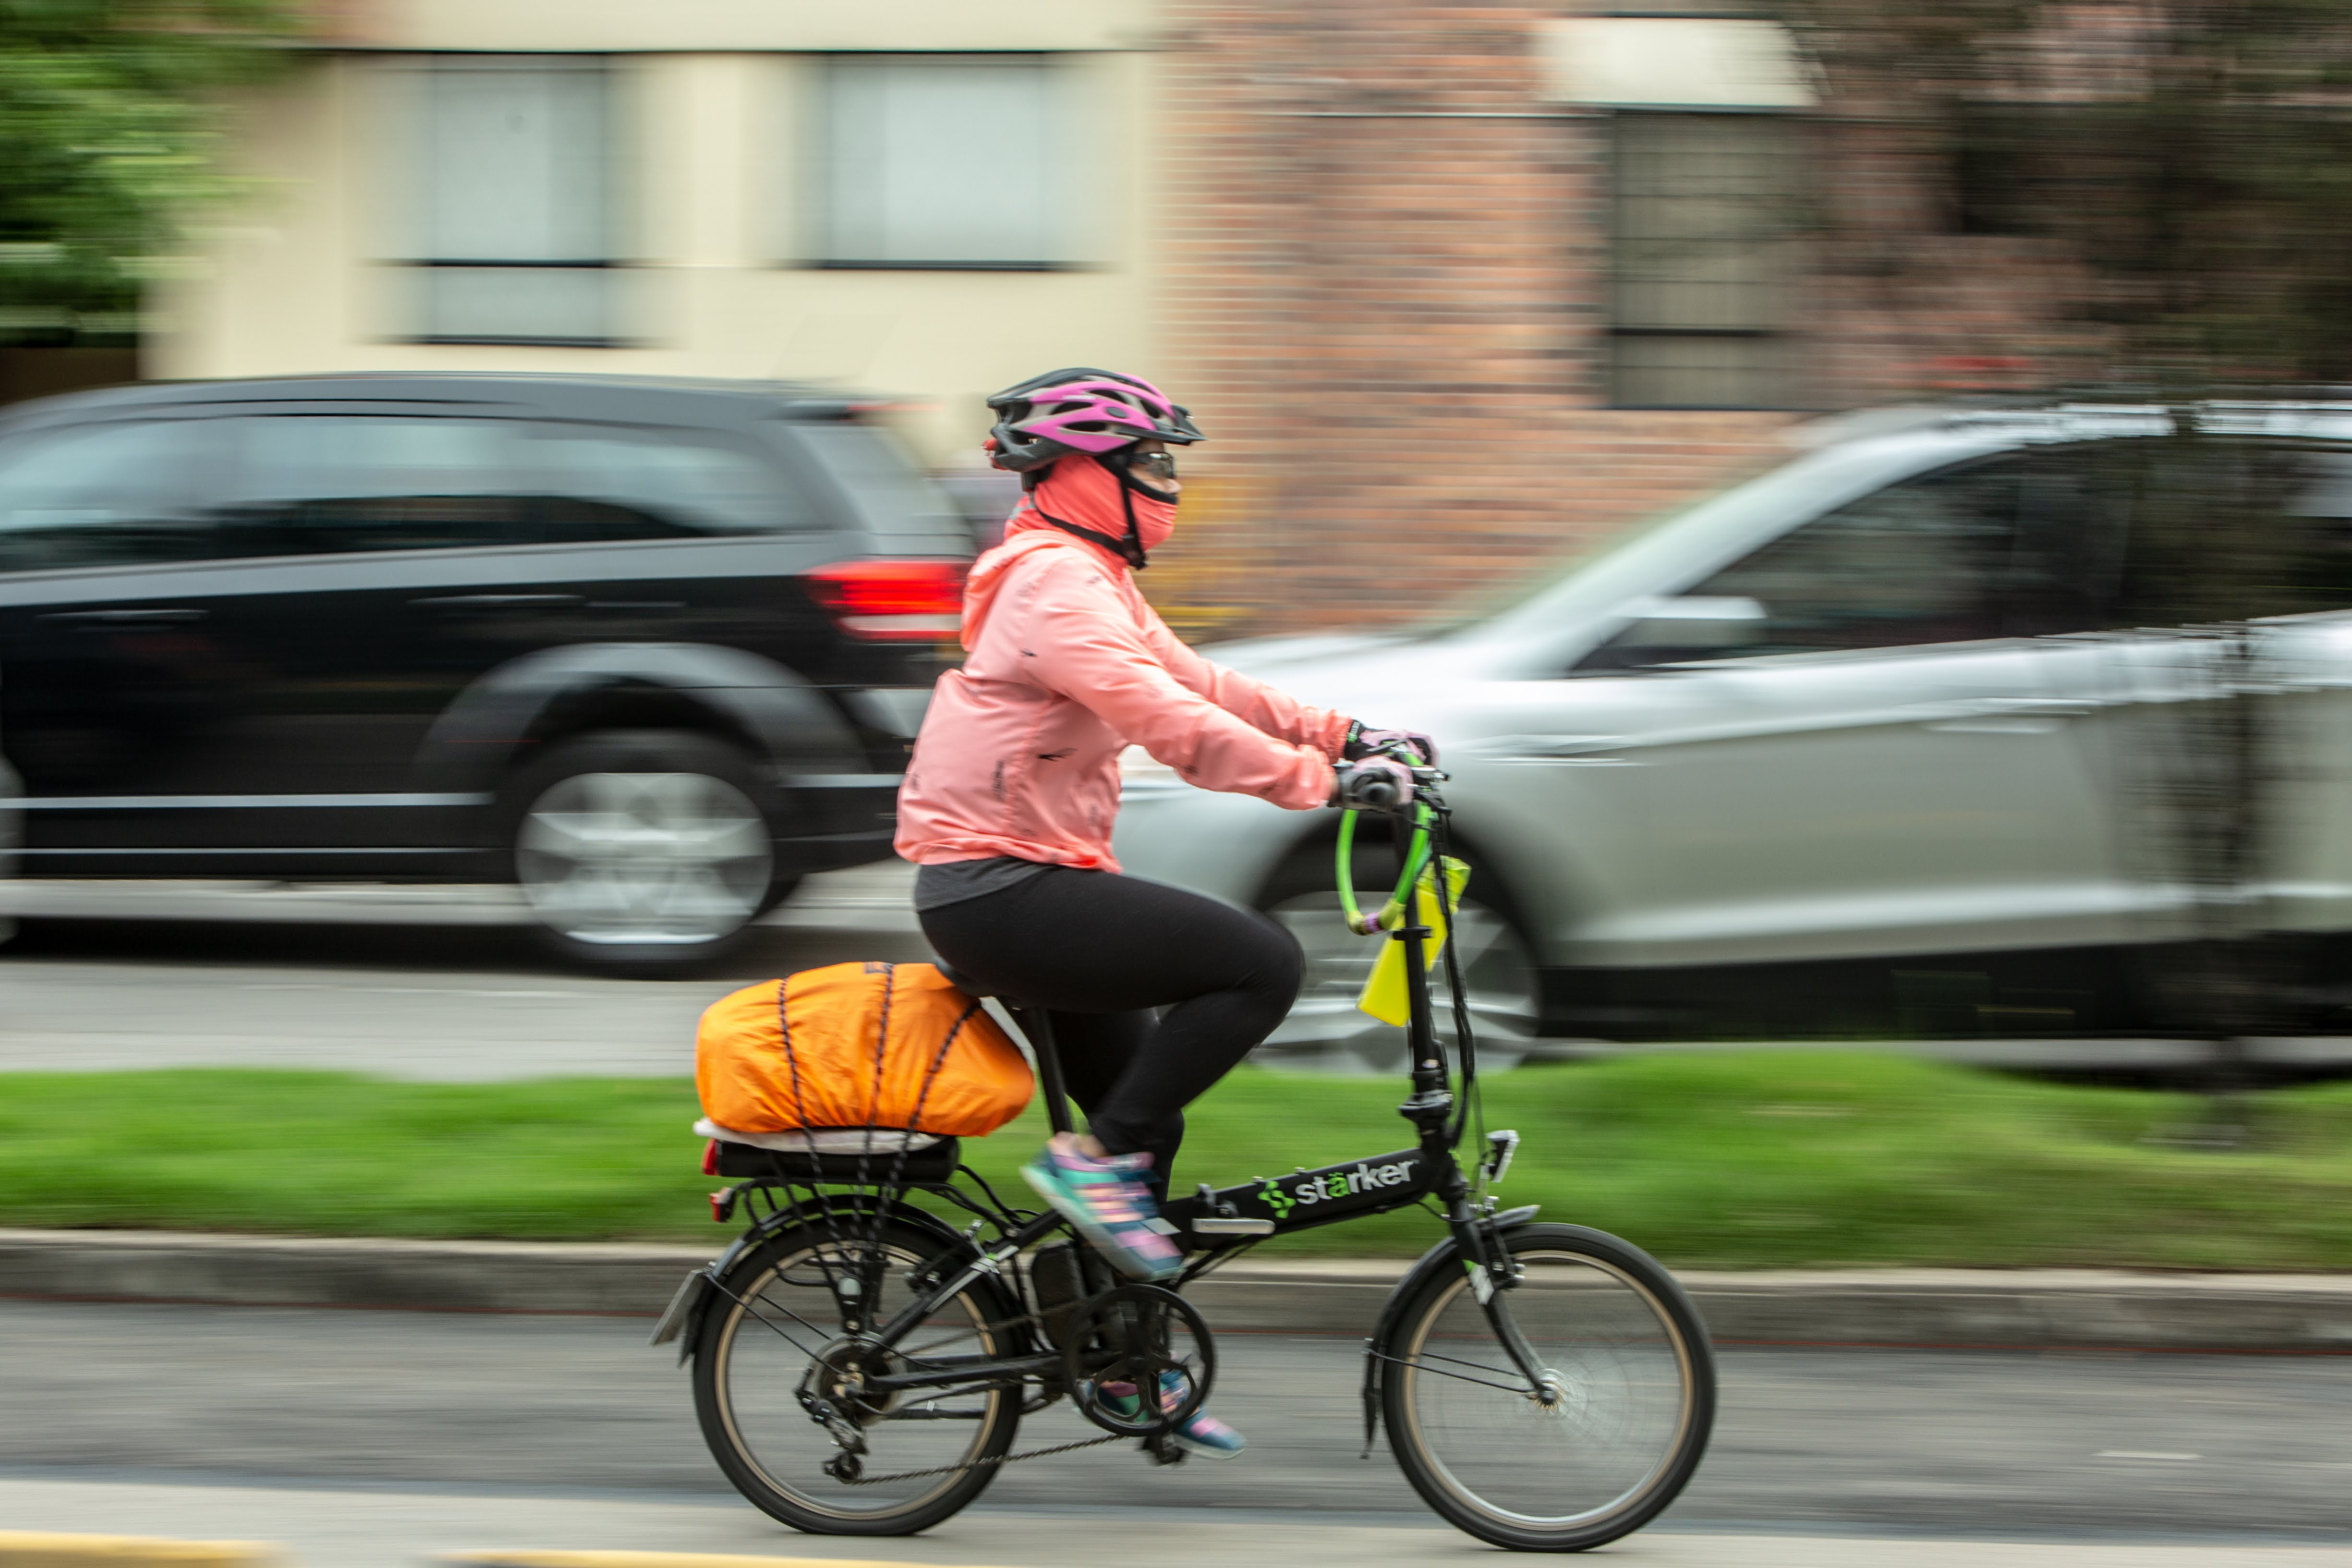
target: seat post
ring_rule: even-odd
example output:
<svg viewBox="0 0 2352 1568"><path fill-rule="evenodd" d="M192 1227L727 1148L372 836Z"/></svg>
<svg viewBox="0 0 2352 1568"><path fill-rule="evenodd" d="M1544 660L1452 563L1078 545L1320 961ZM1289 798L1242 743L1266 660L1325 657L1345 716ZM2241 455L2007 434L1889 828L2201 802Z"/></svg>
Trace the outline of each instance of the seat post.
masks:
<svg viewBox="0 0 2352 1568"><path fill-rule="evenodd" d="M1043 1008L1024 1007L1014 1010L1016 1018L1032 1047L1046 1099L1046 1107L1051 1131L1057 1133L1075 1131L1049 1016Z"/></svg>

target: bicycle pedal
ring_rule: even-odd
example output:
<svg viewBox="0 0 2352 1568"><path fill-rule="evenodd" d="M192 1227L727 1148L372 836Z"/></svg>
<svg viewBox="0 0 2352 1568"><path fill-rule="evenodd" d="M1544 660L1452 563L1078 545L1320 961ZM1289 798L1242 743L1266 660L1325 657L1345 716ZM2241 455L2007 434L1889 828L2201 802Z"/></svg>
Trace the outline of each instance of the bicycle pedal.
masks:
<svg viewBox="0 0 2352 1568"><path fill-rule="evenodd" d="M1183 1464L1189 1456L1186 1450L1177 1446L1165 1433L1143 1439L1139 1446L1151 1464L1161 1467Z"/></svg>

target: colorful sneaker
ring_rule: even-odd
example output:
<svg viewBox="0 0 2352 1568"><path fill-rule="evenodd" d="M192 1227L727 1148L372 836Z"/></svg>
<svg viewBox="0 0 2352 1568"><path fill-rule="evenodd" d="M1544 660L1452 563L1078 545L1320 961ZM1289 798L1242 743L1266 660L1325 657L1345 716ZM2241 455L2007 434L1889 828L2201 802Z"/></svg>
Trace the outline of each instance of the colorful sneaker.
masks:
<svg viewBox="0 0 2352 1568"><path fill-rule="evenodd" d="M1182 1255L1170 1237L1174 1228L1158 1215L1156 1202L1139 1174L1151 1163L1148 1152L1095 1160L1077 1151L1074 1134L1057 1132L1036 1159L1021 1167L1027 1183L1121 1271L1140 1280L1164 1280L1181 1271Z"/></svg>
<svg viewBox="0 0 2352 1568"><path fill-rule="evenodd" d="M1176 1445L1187 1452L1213 1460L1226 1460L1238 1457L1245 1448L1245 1439L1236 1431L1202 1409L1194 1412L1173 1435ZM1124 1383L1104 1383L1096 1393L1101 1404L1123 1420L1132 1420L1140 1408L1134 1384ZM1172 1370L1161 1373L1162 1410L1173 1410L1181 1401L1184 1391L1182 1376Z"/></svg>

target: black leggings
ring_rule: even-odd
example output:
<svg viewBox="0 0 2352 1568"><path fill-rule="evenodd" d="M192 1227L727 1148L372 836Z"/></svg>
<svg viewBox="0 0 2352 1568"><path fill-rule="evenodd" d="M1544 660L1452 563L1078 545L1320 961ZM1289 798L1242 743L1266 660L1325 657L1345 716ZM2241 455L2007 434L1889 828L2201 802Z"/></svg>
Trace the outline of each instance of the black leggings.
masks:
<svg viewBox="0 0 2352 1568"><path fill-rule="evenodd" d="M1182 890L1101 871L1055 866L1002 890L922 911L920 922L935 951L948 964L993 993L1047 1009L1069 1090L1088 1116L1089 1130L1112 1153L1150 1152L1154 1184L1163 1186L1183 1132L1182 1109L1237 1065L1284 1017L1299 991L1304 963L1297 940L1269 918Z"/></svg>

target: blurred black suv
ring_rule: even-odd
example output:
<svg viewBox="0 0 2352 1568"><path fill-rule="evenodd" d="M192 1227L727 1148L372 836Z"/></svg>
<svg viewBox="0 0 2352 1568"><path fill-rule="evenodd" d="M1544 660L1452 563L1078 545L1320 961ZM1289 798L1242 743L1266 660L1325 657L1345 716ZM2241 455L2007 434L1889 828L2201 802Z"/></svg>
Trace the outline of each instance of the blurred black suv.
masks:
<svg viewBox="0 0 2352 1568"><path fill-rule="evenodd" d="M21 405L0 419L0 738L23 783L24 875L515 881L557 948L604 966L656 971L710 960L806 872L887 857L905 747L955 629L970 531L860 405L774 384L483 375L358 375L142 386Z"/></svg>

